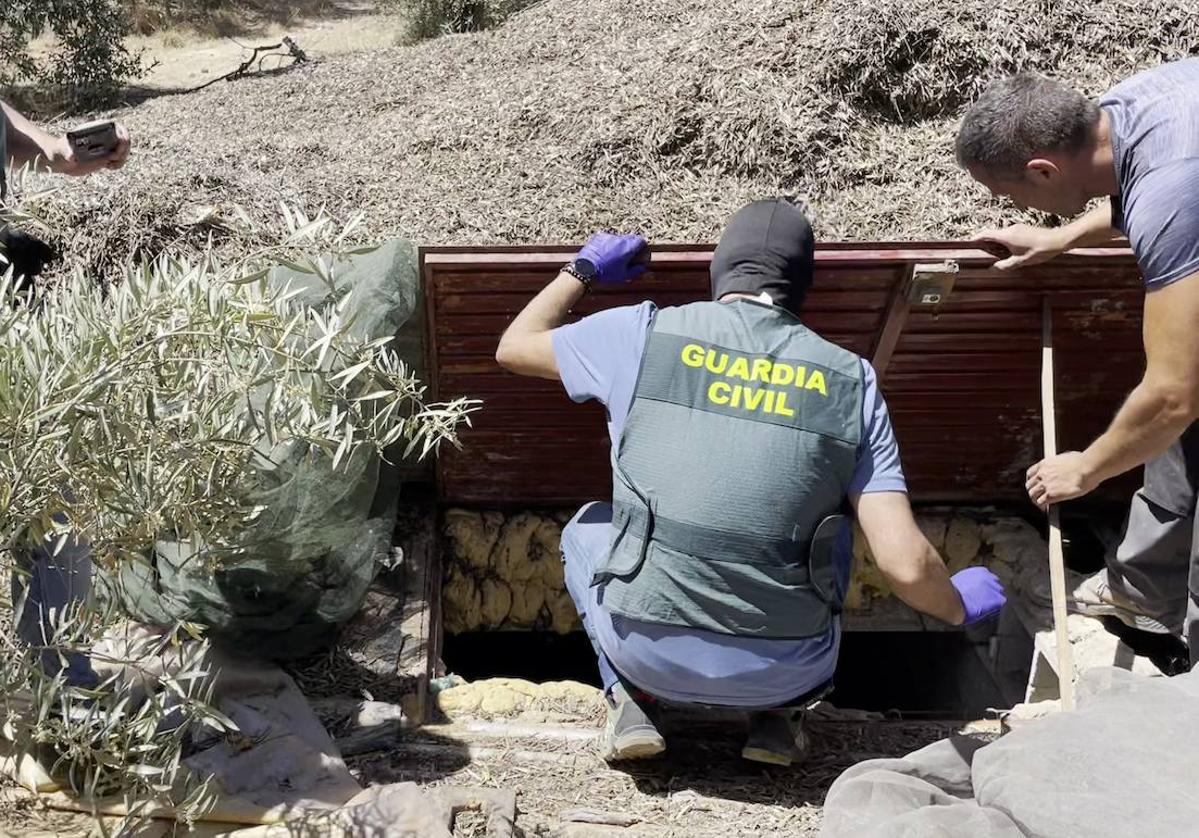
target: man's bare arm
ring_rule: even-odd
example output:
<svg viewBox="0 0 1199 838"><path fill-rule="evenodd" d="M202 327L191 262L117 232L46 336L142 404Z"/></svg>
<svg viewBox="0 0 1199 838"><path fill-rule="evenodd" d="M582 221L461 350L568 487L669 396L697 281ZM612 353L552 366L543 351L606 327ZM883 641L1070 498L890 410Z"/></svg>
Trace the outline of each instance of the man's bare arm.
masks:
<svg viewBox="0 0 1199 838"><path fill-rule="evenodd" d="M1031 499L1042 507L1088 493L1105 480L1139 466L1168 449L1199 416L1199 272L1146 295L1143 331L1147 365L1142 382L1132 391L1107 430L1083 452L1068 452L1035 465L1028 471L1027 486Z"/></svg>
<svg viewBox="0 0 1199 838"><path fill-rule="evenodd" d="M1057 228L1037 227L1022 224L998 230L992 229L981 232L976 236L976 240L998 244L1007 249L1011 255L995 263L997 269L1006 270L1043 263L1073 248L1098 246L1109 243L1121 237L1121 233L1113 227L1111 201L1105 202L1066 225Z"/></svg>
<svg viewBox="0 0 1199 838"><path fill-rule="evenodd" d="M900 492L866 493L851 501L876 563L898 597L913 608L952 625L961 625L966 617L964 605L941 558L916 524L907 494Z"/></svg>
<svg viewBox="0 0 1199 838"><path fill-rule="evenodd" d="M41 129L8 104L0 102L6 121L7 153L11 161L4 161L4 166L11 162L18 167L28 164L60 174L82 177L104 169L114 169L122 167L130 155L131 144L129 133L123 125L116 125L117 145L109 154L89 160L81 160L76 158L66 137L52 134Z"/></svg>
<svg viewBox="0 0 1199 838"><path fill-rule="evenodd" d="M563 271L525 306L504 332L497 349L496 360L505 369L521 375L559 380L559 372L552 344L552 331L565 323L570 311L586 293L583 283L570 274Z"/></svg>
<svg viewBox="0 0 1199 838"><path fill-rule="evenodd" d="M1064 251L1077 248L1101 246L1123 237L1122 233L1113 226L1113 213L1110 199L1104 201L1088 212L1059 228Z"/></svg>
<svg viewBox="0 0 1199 838"><path fill-rule="evenodd" d="M69 156L69 150L66 138L53 135L39 128L8 104L0 103L7 121L7 145L8 153L15 167L30 164L44 167L57 172L65 166Z"/></svg>
<svg viewBox="0 0 1199 838"><path fill-rule="evenodd" d="M553 330L563 325L570 311L586 292L587 288L571 271L589 277L588 282L620 284L646 271L649 256L645 239L638 235L619 235L602 232L592 236L569 265L525 307L509 326L500 340L496 355L497 362L506 369L521 375L561 380L551 338Z"/></svg>

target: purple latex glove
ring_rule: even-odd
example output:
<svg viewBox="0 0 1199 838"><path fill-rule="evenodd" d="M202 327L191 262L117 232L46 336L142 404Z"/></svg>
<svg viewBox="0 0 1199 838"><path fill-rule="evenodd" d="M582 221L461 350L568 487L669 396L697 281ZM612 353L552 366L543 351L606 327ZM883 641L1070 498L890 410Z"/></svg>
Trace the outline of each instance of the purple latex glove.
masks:
<svg viewBox="0 0 1199 838"><path fill-rule="evenodd" d="M636 262L647 246L646 240L638 235L618 235L600 232L592 236L575 258L589 262L596 268L596 281L602 284L612 284L623 283L634 277L644 273L647 268L645 261Z"/></svg>
<svg viewBox="0 0 1199 838"><path fill-rule="evenodd" d="M985 620L998 614L1006 601L1001 582L989 569L979 566L964 569L951 577L951 583L958 592L964 606L965 614L963 625L969 625Z"/></svg>

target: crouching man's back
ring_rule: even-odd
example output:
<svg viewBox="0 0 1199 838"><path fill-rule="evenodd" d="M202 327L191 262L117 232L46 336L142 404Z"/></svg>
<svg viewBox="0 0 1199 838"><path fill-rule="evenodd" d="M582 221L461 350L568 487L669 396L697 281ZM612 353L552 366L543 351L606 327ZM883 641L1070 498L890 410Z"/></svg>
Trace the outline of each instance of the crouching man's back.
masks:
<svg viewBox="0 0 1199 838"><path fill-rule="evenodd" d="M659 624L694 628L741 637L796 639L826 635L838 605L830 536L815 554L810 549L819 527L836 527L855 467L862 430L863 373L858 358L818 337L785 310L760 301L742 299L727 303L706 302L658 311L646 344L634 397L614 459L614 543L595 580L604 586L604 604L611 613Z"/></svg>
<svg viewBox="0 0 1199 838"><path fill-rule="evenodd" d="M501 343L498 360L514 371L560 379L573 400L599 399L607 408L613 451L613 503L585 506L562 534L567 585L595 647L610 708L604 756L613 760L658 754L666 747L652 720L655 702L747 708L753 712L744 757L786 765L803 754L802 709L830 689L840 637L838 615L847 585L851 551L847 501L855 507L880 562L908 603L953 624L995 612L1003 600L996 581L971 572L954 588L939 558L915 526L884 401L866 362L805 328L798 316L814 268L811 230L799 209L779 201L750 204L733 217L712 260L713 301L659 310L649 303L601 312L575 324L561 325L571 305L595 282L623 281L644 269L642 239L601 234L517 318Z"/></svg>

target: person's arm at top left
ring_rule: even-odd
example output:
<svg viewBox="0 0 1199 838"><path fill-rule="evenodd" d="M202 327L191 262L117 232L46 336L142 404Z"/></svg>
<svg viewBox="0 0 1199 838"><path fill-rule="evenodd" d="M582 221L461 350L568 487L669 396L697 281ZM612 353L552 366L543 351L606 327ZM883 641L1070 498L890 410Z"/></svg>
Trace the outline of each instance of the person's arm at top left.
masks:
<svg viewBox="0 0 1199 838"><path fill-rule="evenodd" d="M561 379L552 336L554 331L565 323L570 311L586 293L591 283L622 283L646 270L644 259L646 241L639 236L598 233L589 240L572 264L582 279L564 269L535 297L531 300L506 329L497 347L496 360L505 369L521 375L557 380Z"/></svg>
<svg viewBox="0 0 1199 838"><path fill-rule="evenodd" d="M1144 305L1143 334L1147 368L1139 385L1131 392L1106 431L1084 451L1063 453L1039 462L1029 469L1025 483L1031 499L1041 508L1087 494L1104 481L1143 464L1167 450L1199 416L1199 214L1199 205L1183 201L1183 206L1166 207L1162 230L1155 238L1146 271L1149 284ZM1199 188L1199 171L1192 178Z"/></svg>
<svg viewBox="0 0 1199 838"><path fill-rule="evenodd" d="M81 160L77 159L66 137L52 134L40 128L6 103L0 102L5 117L6 129L7 153L16 167L30 164L48 169L54 173L82 177L104 169L117 169L124 165L129 155L131 145L128 131L120 123L116 127L118 144L108 155L91 160Z"/></svg>

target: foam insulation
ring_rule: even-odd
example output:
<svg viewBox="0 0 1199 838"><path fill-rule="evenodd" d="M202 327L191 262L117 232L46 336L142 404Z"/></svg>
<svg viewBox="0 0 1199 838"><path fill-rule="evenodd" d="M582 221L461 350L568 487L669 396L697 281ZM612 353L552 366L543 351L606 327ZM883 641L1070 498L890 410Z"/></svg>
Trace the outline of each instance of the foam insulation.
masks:
<svg viewBox="0 0 1199 838"><path fill-rule="evenodd" d="M519 679L505 678L494 678L476 681L449 688L437 693L437 704L442 713L451 719L467 717L507 717L534 714L565 714L575 718L592 716L603 709L602 692L597 688L574 681L563 681L538 684Z"/></svg>
<svg viewBox="0 0 1199 838"><path fill-rule="evenodd" d="M564 513L558 516L524 512L509 516L496 512L448 510L444 528L448 549L443 552L443 629L449 633L501 629L543 629L565 634L582 627L565 587L560 545L562 523L570 517Z"/></svg>
<svg viewBox="0 0 1199 838"><path fill-rule="evenodd" d="M569 512L543 514L528 512L511 514L454 509L445 513L446 548L443 552L443 628L450 633L503 629L538 629L565 633L581 628L574 606L565 590L559 543L563 524L569 520ZM1039 533L1022 519L1002 516L990 508L954 508L923 509L917 517L917 525L946 561L951 573L976 564L987 564L1006 584L1026 588L1033 599L1048 599L1038 575L1028 575L1025 570L1045 565L1048 547ZM849 612L869 612L874 601L894 596L875 561L860 527L853 525L853 571L845 605Z"/></svg>

